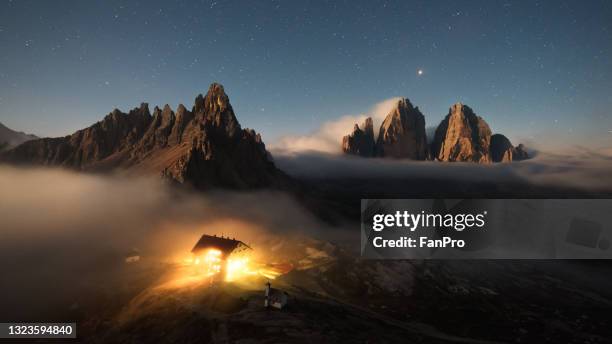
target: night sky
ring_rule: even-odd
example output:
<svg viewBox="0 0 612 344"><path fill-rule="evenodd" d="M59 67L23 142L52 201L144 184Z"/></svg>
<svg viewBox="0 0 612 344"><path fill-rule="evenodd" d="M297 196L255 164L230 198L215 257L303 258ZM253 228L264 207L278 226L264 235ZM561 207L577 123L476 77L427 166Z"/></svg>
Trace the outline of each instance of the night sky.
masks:
<svg viewBox="0 0 612 344"><path fill-rule="evenodd" d="M261 132L268 143L283 135L310 133L324 122L346 114L360 114L386 98L405 96L422 109L429 127L437 124L447 112L450 105L460 100L469 105L490 124L494 132L503 132L514 140L612 147L612 1L408 1L388 2L366 1L203 1L193 2L163 1L98 1L19 1L3 1L0 7L0 121L11 128L45 136L65 135L94 123L116 107L125 112L143 102L156 105L184 103L190 109L197 94L205 92L213 80L224 84L241 124Z"/></svg>

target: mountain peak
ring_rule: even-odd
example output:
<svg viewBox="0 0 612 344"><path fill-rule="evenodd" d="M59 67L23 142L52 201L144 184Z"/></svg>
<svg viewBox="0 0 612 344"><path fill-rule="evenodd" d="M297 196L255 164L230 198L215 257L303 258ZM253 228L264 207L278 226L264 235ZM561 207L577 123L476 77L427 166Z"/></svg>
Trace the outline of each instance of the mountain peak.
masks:
<svg viewBox="0 0 612 344"><path fill-rule="evenodd" d="M491 131L487 123L480 117L476 115L470 107L459 102L451 106L447 115L436 130L433 145L432 143L434 158L443 161L469 161L486 163L491 162L489 148L490 150Z"/></svg>
<svg viewBox="0 0 612 344"><path fill-rule="evenodd" d="M413 105L408 98L403 97L399 99L396 107L399 108L413 109L414 107Z"/></svg>
<svg viewBox="0 0 612 344"><path fill-rule="evenodd" d="M179 104L177 107L177 115L181 115L185 113L187 111L186 107L182 104Z"/></svg>
<svg viewBox="0 0 612 344"><path fill-rule="evenodd" d="M214 82L205 96L200 95L195 99L194 113L179 105L175 114L167 103L162 109L155 107L154 116L149 115L148 105L144 103L125 114L116 109L102 120L69 136L27 142L3 153L1 159L6 162L63 166L90 171L106 171L116 169L125 169L140 173L161 175L164 179L183 184L189 184L200 189L216 187L241 188L250 188L267 186L282 182L284 176L274 165L259 134L252 130L241 129L223 87Z"/></svg>
<svg viewBox="0 0 612 344"><path fill-rule="evenodd" d="M196 102L194 106L195 114L200 117L205 125L212 129L212 132L219 132L222 136L226 136L232 139L238 137L241 127L235 115L223 86L218 83L212 83L209 88L208 93L204 96L200 95L196 98Z"/></svg>
<svg viewBox="0 0 612 344"><path fill-rule="evenodd" d="M229 98L224 91L224 87L220 84L215 82L211 84L207 93L204 99L204 107L207 112L225 112L230 106L229 102Z"/></svg>
<svg viewBox="0 0 612 344"><path fill-rule="evenodd" d="M462 110L464 106L465 105L461 102L458 102L454 103L451 107L451 109L456 110Z"/></svg>
<svg viewBox="0 0 612 344"><path fill-rule="evenodd" d="M144 102L143 102L140 104L139 111L148 113L149 111L148 103Z"/></svg>
<svg viewBox="0 0 612 344"><path fill-rule="evenodd" d="M528 159L529 155L525 147L521 145L514 147L506 137L500 134L492 136L490 128L483 118L475 114L471 108L461 102L457 102L451 105L446 116L435 129L433 141L428 146L425 125L425 119L419 108L415 106L406 98L402 97L397 100L381 124L376 142L372 143L373 131L372 119L368 118L362 127L355 125L352 133L343 137L342 142L342 149L344 153L368 157L372 156L420 160L459 161L483 163L521 160Z"/></svg>
<svg viewBox="0 0 612 344"><path fill-rule="evenodd" d="M377 155L396 158L406 158L416 160L425 160L428 154L426 134L425 131L425 120L423 115L418 108L413 106L407 98L401 98L398 102L396 107L392 109L383 122L380 128L376 145L377 151Z"/></svg>
<svg viewBox="0 0 612 344"><path fill-rule="evenodd" d="M371 117L367 117L364 122L363 127L365 134L371 136L373 139L374 135L373 126L373 121Z"/></svg>
<svg viewBox="0 0 612 344"><path fill-rule="evenodd" d="M342 142L342 150L346 153L366 157L370 157L374 156L375 150L375 145L373 127L373 122L371 117L367 117L362 125L363 131L356 122L352 133L343 137Z"/></svg>

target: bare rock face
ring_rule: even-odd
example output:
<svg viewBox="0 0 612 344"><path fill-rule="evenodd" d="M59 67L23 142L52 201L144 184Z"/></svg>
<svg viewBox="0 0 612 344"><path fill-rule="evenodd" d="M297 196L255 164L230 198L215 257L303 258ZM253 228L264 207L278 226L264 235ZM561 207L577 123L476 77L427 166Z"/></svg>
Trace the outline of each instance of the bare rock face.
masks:
<svg viewBox="0 0 612 344"><path fill-rule="evenodd" d="M529 158L527 153L523 144L520 144L516 147L514 147L508 138L501 134L496 134L491 136L491 144L490 148L491 154L491 158L493 162L508 162L524 160Z"/></svg>
<svg viewBox="0 0 612 344"><path fill-rule="evenodd" d="M513 161L514 148L509 139L505 136L501 134L495 134L491 136L491 143L490 148L491 158L492 162L509 162Z"/></svg>
<svg viewBox="0 0 612 344"><path fill-rule="evenodd" d="M415 160L423 160L427 159L428 153L427 141L425 129L425 120L423 115L418 108L413 106L408 99L402 98L398 102L395 108L387 115L380 128L376 144L376 155L385 157L398 158L405 158Z"/></svg>
<svg viewBox="0 0 612 344"><path fill-rule="evenodd" d="M460 103L455 104L449 109L449 113L435 130L433 142L428 146L424 117L417 107L413 106L407 99L402 98L384 120L380 128L378 137L374 143L372 118L368 118L361 128L356 123L353 132L342 139L342 149L344 153L366 157L374 156L418 160L425 160L430 159L442 161L474 162L478 163L507 162L528 159L529 157L523 144L514 147L505 136L500 134L492 135L488 124L469 107Z"/></svg>
<svg viewBox="0 0 612 344"><path fill-rule="evenodd" d="M362 126L363 130L356 123L352 133L343 137L342 144L342 149L344 153L366 157L370 157L374 156L375 150L375 144L372 118L368 117Z"/></svg>
<svg viewBox="0 0 612 344"><path fill-rule="evenodd" d="M471 108L460 103L457 103L450 108L448 114L440 124L436 130L434 140L432 144L432 150L433 158L442 161L459 161L485 163L491 162L490 151L491 131L487 123L473 112Z"/></svg>
<svg viewBox="0 0 612 344"><path fill-rule="evenodd" d="M126 114L115 109L101 121L92 126L65 137L39 139L26 142L2 154L0 159L6 162L63 166L81 170L92 171L123 169L139 174L156 174L174 182L191 185L203 189L215 187L240 188L268 187L284 176L275 166L259 134L252 130L241 128L222 85L213 82L205 96L199 95L191 112L182 105L178 106L176 113L167 105L162 109L156 108L151 115L146 103Z"/></svg>

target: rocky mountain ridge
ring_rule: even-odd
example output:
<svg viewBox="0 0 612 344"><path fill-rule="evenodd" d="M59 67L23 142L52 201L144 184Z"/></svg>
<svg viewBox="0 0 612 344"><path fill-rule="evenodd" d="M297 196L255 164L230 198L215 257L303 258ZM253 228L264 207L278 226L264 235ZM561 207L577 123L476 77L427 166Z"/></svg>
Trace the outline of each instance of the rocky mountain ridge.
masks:
<svg viewBox="0 0 612 344"><path fill-rule="evenodd" d="M24 142L38 138L37 136L30 134L26 134L26 133L13 130L5 126L4 124L0 123L0 151L16 146Z"/></svg>
<svg viewBox="0 0 612 344"><path fill-rule="evenodd" d="M137 174L157 174L171 181L204 189L213 187L242 188L253 188L274 185L283 174L275 166L260 136L254 130L241 128L222 85L213 82L205 96L199 94L191 111L181 104L174 113L168 104L161 109L155 106L152 115L146 102L125 114L116 108L101 121L65 137L39 139L26 142L0 155L0 160L12 163L58 166L87 171L103 171L121 169Z"/></svg>
<svg viewBox="0 0 612 344"><path fill-rule="evenodd" d="M376 140L365 133L373 131L371 118L367 118L362 130L356 123L352 133L343 137L342 142L343 153L365 157L375 157L396 158L416 160L432 160L450 162L474 162L478 163L507 162L529 159L526 149L522 143L516 147L502 134L493 135L489 126L483 118L476 115L472 109L464 104L458 103L451 106L447 115L436 128L432 143L428 144L425 126L425 118L418 108L413 106L407 98L401 98L385 118L379 130L379 134Z"/></svg>

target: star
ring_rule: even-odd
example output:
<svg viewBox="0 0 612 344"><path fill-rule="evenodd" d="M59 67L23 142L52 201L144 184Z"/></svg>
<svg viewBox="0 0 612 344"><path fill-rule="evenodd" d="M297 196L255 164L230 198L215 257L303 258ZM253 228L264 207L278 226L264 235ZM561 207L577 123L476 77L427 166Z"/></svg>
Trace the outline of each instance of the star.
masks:
<svg viewBox="0 0 612 344"><path fill-rule="evenodd" d="M420 76L424 74L424 71L422 69L418 69L417 71L417 75Z"/></svg>

